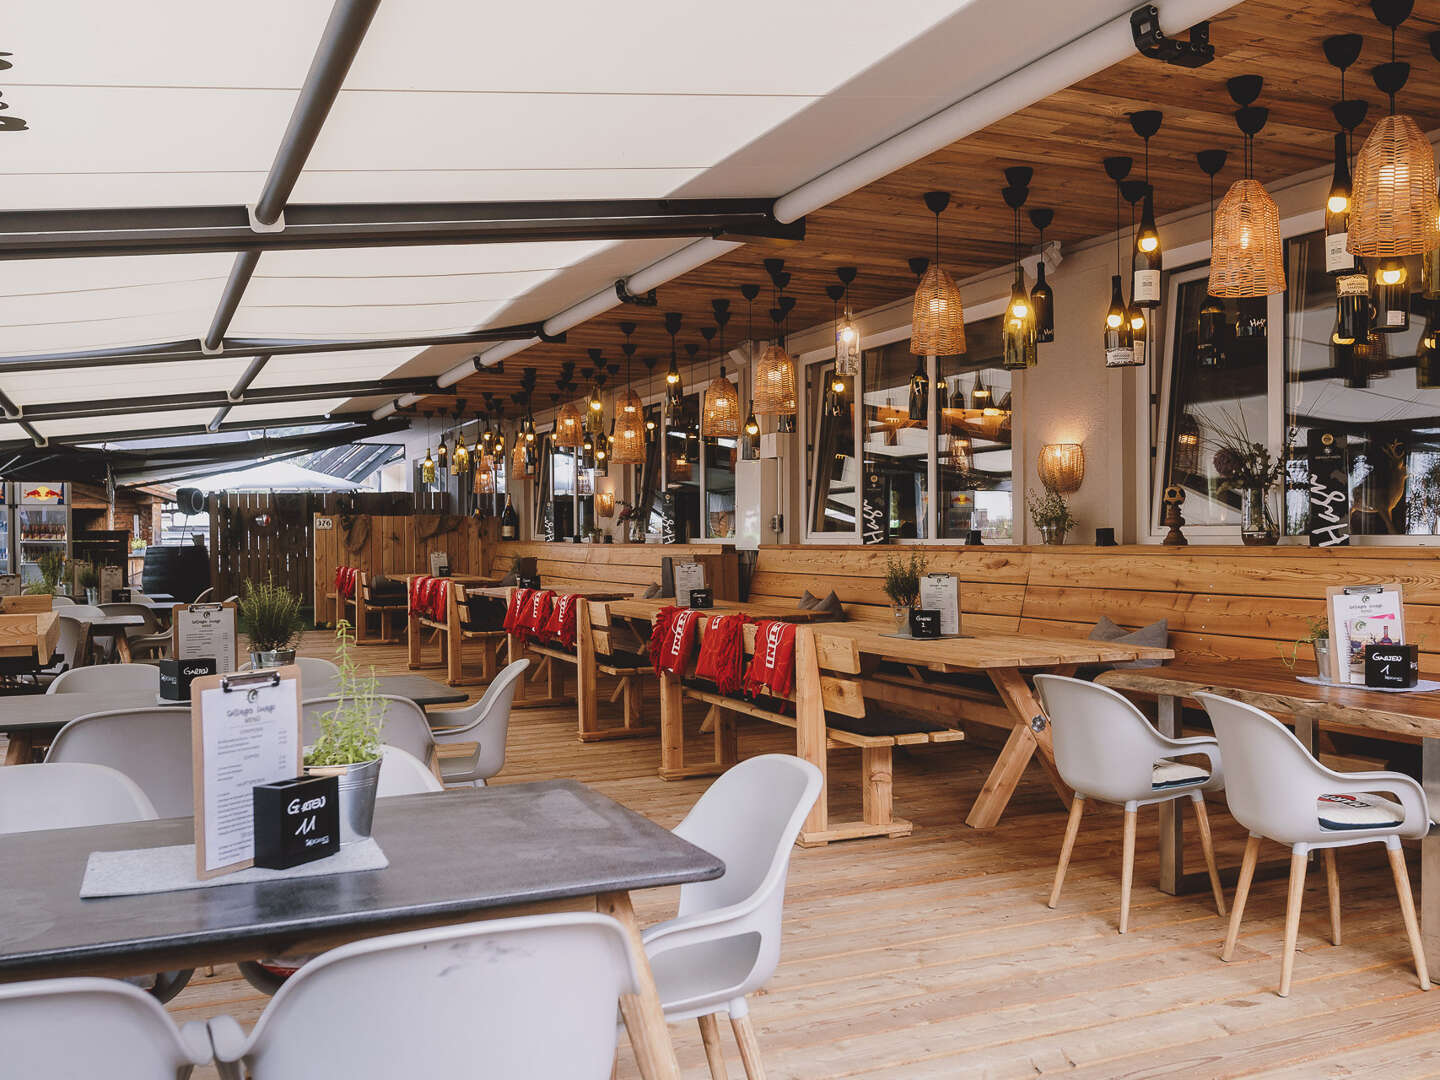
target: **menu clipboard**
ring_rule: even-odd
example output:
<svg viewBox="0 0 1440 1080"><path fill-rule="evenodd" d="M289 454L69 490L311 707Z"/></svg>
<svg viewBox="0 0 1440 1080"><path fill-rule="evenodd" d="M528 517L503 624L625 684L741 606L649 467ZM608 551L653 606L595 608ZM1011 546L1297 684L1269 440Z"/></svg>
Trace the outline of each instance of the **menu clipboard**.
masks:
<svg viewBox="0 0 1440 1080"><path fill-rule="evenodd" d="M683 607L690 606L690 592L694 589L703 589L705 585L705 569L703 564L696 562L676 563L673 568L674 576L676 606Z"/></svg>
<svg viewBox="0 0 1440 1080"><path fill-rule="evenodd" d="M1365 685L1364 667L1365 647L1370 644L1405 644L1403 591L1399 582L1351 586L1335 586L1327 589L1327 613L1330 635L1329 670L1325 675L1331 682Z"/></svg>
<svg viewBox="0 0 1440 1080"><path fill-rule="evenodd" d="M958 578L952 574L925 574L920 581L918 606L922 609L932 609L940 612L940 634L946 637L960 634L960 591Z"/></svg>
<svg viewBox="0 0 1440 1080"><path fill-rule="evenodd" d="M203 880L252 866L254 854L253 789L256 785L289 779L299 775L302 766L301 695L299 666L292 665L280 668L196 678L191 686L194 823L197 878Z"/></svg>
<svg viewBox="0 0 1440 1080"><path fill-rule="evenodd" d="M173 610L171 656L179 660L215 657L217 664L217 672L224 674L238 670L239 645L237 630L237 605L232 601L220 603L184 604L176 605Z"/></svg>

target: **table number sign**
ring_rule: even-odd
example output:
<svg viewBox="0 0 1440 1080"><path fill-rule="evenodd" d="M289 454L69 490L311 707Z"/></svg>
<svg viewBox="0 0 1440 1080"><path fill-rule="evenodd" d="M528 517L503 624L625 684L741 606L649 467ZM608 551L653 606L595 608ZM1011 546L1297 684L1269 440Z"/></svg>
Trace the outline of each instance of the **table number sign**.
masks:
<svg viewBox="0 0 1440 1080"><path fill-rule="evenodd" d="M709 588L691 588L689 592L689 607L702 610L713 608L713 590Z"/></svg>
<svg viewBox="0 0 1440 1080"><path fill-rule="evenodd" d="M215 658L218 672L223 674L235 671L238 667L237 611L235 602L180 605L175 606L172 622L172 656L179 659Z"/></svg>
<svg viewBox="0 0 1440 1080"><path fill-rule="evenodd" d="M1382 645L1372 644L1365 647L1364 667L1366 687L1389 689L1408 689L1416 686L1419 679L1419 662L1418 645Z"/></svg>
<svg viewBox="0 0 1440 1080"><path fill-rule="evenodd" d="M942 621L941 612L935 609L920 608L912 610L909 617L911 636L917 638L939 638L942 633Z"/></svg>
<svg viewBox="0 0 1440 1080"><path fill-rule="evenodd" d="M1370 645L1397 646L1405 643L1403 592L1398 582L1363 586L1332 587L1327 590L1327 605L1331 646L1329 651L1330 679L1334 683L1365 684L1366 647Z"/></svg>
<svg viewBox="0 0 1440 1080"><path fill-rule="evenodd" d="M674 565L674 578L676 605L682 607L691 607L690 596L692 590L705 588L705 570L703 564L695 562L679 563Z"/></svg>
<svg viewBox="0 0 1440 1080"><path fill-rule="evenodd" d="M254 841L254 866L271 869L285 869L334 855L340 850L340 824L338 804L338 776L302 776L253 787Z"/></svg>
<svg viewBox="0 0 1440 1080"><path fill-rule="evenodd" d="M164 659L159 660L160 678L160 697L166 701L187 702L191 700L191 685L195 679L217 674L215 657L205 657L186 660Z"/></svg>
<svg viewBox="0 0 1440 1080"><path fill-rule="evenodd" d="M254 856L254 787L293 778L301 771L300 686L299 667L293 666L239 674L202 677L191 683L191 701L196 873L200 880L252 866Z"/></svg>
<svg viewBox="0 0 1440 1080"><path fill-rule="evenodd" d="M939 613L939 633L944 636L952 636L960 634L960 596L958 578L949 574L928 574L923 576L920 583L919 605L921 609L934 610Z"/></svg>
<svg viewBox="0 0 1440 1080"><path fill-rule="evenodd" d="M1330 431L1311 430L1308 435L1307 442L1310 511L1308 529L1311 546L1345 546L1350 544L1350 517L1349 470L1346 452L1341 437Z"/></svg>

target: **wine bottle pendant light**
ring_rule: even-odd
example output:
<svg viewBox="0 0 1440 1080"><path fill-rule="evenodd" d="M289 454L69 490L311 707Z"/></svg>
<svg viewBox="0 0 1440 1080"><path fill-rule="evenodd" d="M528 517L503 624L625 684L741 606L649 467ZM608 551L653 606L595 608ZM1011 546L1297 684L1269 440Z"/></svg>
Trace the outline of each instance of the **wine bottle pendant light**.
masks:
<svg viewBox="0 0 1440 1080"><path fill-rule="evenodd" d="M421 482L428 485L434 483L436 478L436 467L434 459L431 454L430 445L431 440L430 433L430 421L432 414L426 413L426 455L421 464Z"/></svg>
<svg viewBox="0 0 1440 1080"><path fill-rule="evenodd" d="M1054 211L1047 208L1034 208L1029 211L1029 219L1038 232L1040 256L1036 264L1036 280L1030 294L1035 319L1037 344L1052 343L1055 339L1054 316L1054 293L1046 278L1045 243L1044 237L1045 231L1053 221Z"/></svg>
<svg viewBox="0 0 1440 1080"><path fill-rule="evenodd" d="M852 377L860 375L861 354L859 331L853 320L849 294L849 289L857 274L857 268L852 266L837 268L836 273L843 291L843 319L836 320L836 343L835 370L839 376ZM829 286L827 292L835 286Z"/></svg>
<svg viewBox="0 0 1440 1080"><path fill-rule="evenodd" d="M1254 138L1268 120L1268 109L1253 106L1264 84L1259 76L1237 76L1226 83L1232 98L1239 106L1234 115L1243 137L1243 175L1231 187L1216 210L1208 291L1219 298L1259 297L1285 292L1286 286L1278 207L1260 182L1253 178Z"/></svg>
<svg viewBox="0 0 1440 1080"><path fill-rule="evenodd" d="M823 394L823 411L826 416L837 418L843 414L844 409L846 386L845 377L839 367L841 353L844 347L840 337L839 301L844 296L845 288L843 284L826 285L826 294L832 301L832 316L836 326L836 360Z"/></svg>
<svg viewBox="0 0 1440 1080"><path fill-rule="evenodd" d="M924 194L925 205L935 217L935 256L924 272L916 291L912 314L911 353L918 356L944 356L959 355L966 352L966 343L963 306L960 293L953 279L940 262L940 216L949 204L949 192L934 191Z"/></svg>
<svg viewBox="0 0 1440 1080"><path fill-rule="evenodd" d="M1104 160L1105 171L1115 184L1115 273L1112 277L1112 292L1104 323L1103 337L1106 367L1125 367L1134 365L1133 339L1128 307L1124 297L1122 272L1122 248L1120 220L1121 183L1130 172L1132 162L1129 157L1113 156Z"/></svg>
<svg viewBox="0 0 1440 1080"><path fill-rule="evenodd" d="M670 363L665 376L665 402L668 419L673 422L683 406L684 393L682 380L678 365L676 338L682 323L683 315L678 312L669 312L664 315L665 328L671 339L670 356Z"/></svg>
<svg viewBox="0 0 1440 1080"><path fill-rule="evenodd" d="M1036 365L1038 356L1035 314L1026 287L1020 255L1020 210L1028 197L1028 183L1032 171L1025 166L1006 170L1008 184L1002 191L1002 198L1012 212L1012 259L1014 267L1014 277L1002 329L1002 367L1011 370L1023 370Z"/></svg>
<svg viewBox="0 0 1440 1080"><path fill-rule="evenodd" d="M1161 267L1163 258L1154 210L1154 189L1149 177L1148 160L1149 141L1159 131L1164 115L1158 110L1139 110L1130 116L1131 127L1144 142L1144 171L1140 226L1132 238L1132 264L1131 309L1155 309L1160 303ZM1137 345L1137 355L1141 348Z"/></svg>

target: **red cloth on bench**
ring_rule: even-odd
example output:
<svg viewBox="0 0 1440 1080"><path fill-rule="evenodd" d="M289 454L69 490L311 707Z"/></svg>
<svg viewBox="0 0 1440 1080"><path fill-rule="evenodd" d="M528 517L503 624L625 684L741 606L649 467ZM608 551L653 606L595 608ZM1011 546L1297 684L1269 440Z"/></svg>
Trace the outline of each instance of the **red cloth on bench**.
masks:
<svg viewBox="0 0 1440 1080"><path fill-rule="evenodd" d="M516 634L523 640L543 643L544 628L549 617L555 596L555 592L548 590L533 590L517 622Z"/></svg>
<svg viewBox="0 0 1440 1080"><path fill-rule="evenodd" d="M744 692L752 698L764 694L787 698L793 691L794 683L796 624L776 621L760 621L757 629L755 651L744 678Z"/></svg>
<svg viewBox="0 0 1440 1080"><path fill-rule="evenodd" d="M743 613L711 616L706 619L696 669L696 676L714 682L718 693L727 695L739 690L742 684L742 667L744 656L744 627L747 618Z"/></svg>
<svg viewBox="0 0 1440 1080"><path fill-rule="evenodd" d="M517 587L511 590L509 602L501 627L509 634L519 634L520 620L528 608L530 598L536 590Z"/></svg>
<svg viewBox="0 0 1440 1080"><path fill-rule="evenodd" d="M446 578L418 575L410 579L409 598L410 609L420 615L438 622L444 622L447 616L446 603L450 579Z"/></svg>
<svg viewBox="0 0 1440 1080"><path fill-rule="evenodd" d="M542 628L536 633L536 640L542 644L557 640L561 646L567 649L574 648L577 635L578 594L563 594L556 599L549 615Z"/></svg>
<svg viewBox="0 0 1440 1080"><path fill-rule="evenodd" d="M351 598L355 596L358 579L358 568L341 566L336 568L335 577L335 584L338 595L345 598Z"/></svg>
<svg viewBox="0 0 1440 1080"><path fill-rule="evenodd" d="M693 609L669 606L661 609L656 615L649 644L649 652L653 668L658 678L662 672L683 677L688 666L695 641L701 612Z"/></svg>

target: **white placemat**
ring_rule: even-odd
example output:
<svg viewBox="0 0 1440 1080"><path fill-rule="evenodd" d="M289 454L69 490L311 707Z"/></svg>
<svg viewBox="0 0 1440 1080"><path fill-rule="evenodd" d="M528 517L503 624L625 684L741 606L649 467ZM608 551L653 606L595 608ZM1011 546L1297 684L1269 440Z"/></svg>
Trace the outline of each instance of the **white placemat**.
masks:
<svg viewBox="0 0 1440 1080"><path fill-rule="evenodd" d="M295 878L314 877L387 868L388 860L375 839L369 838L344 847L334 856L284 870L249 868L206 880L197 879L195 873L195 846L191 844L107 852L92 852L88 859L80 893L82 898L138 895Z"/></svg>
<svg viewBox="0 0 1440 1080"><path fill-rule="evenodd" d="M1419 680L1415 686L1403 688L1393 687L1368 687L1363 684L1343 684L1308 676L1296 676L1298 681L1312 685L1351 689L1366 690L1388 693L1409 693L1432 692L1440 689L1440 681L1428 680Z"/></svg>

